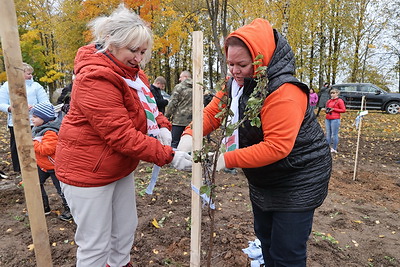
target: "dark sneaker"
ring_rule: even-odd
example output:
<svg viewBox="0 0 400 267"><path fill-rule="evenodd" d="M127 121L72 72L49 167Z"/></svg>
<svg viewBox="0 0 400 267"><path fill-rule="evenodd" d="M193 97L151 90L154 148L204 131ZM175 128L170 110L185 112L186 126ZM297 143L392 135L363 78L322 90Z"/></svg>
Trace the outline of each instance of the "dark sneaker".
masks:
<svg viewBox="0 0 400 267"><path fill-rule="evenodd" d="M7 174L0 170L0 177L1 179L5 179L9 178Z"/></svg>
<svg viewBox="0 0 400 267"><path fill-rule="evenodd" d="M45 207L44 208L44 213L45 215L49 215L51 212L51 210L49 206Z"/></svg>
<svg viewBox="0 0 400 267"><path fill-rule="evenodd" d="M59 219L65 221L69 222L70 221L71 221L73 217L72 216L70 212L69 211L65 211L60 215L58 217Z"/></svg>

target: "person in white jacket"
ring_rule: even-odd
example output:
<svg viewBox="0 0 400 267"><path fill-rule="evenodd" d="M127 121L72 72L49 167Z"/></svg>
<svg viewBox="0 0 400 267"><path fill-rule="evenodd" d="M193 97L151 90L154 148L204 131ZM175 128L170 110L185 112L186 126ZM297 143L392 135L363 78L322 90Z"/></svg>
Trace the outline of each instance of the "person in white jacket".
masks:
<svg viewBox="0 0 400 267"><path fill-rule="evenodd" d="M0 111L8 113L8 118L7 123L10 133L10 145L11 155L13 166L14 172L20 173L21 171L17 151L17 147L14 134L12 115L12 106L10 100L8 82L5 82L0 89ZM50 103L48 95L44 89L43 86L33 80L33 72L34 70L32 66L26 63L23 63L24 72L24 76L26 81L26 92L29 111L37 104L42 102L46 102Z"/></svg>

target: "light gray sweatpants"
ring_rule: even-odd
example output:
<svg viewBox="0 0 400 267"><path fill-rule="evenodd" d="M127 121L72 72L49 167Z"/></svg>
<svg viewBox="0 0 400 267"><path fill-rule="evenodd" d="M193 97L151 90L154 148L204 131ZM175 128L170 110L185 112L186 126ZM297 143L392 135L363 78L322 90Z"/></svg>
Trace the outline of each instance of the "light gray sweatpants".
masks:
<svg viewBox="0 0 400 267"><path fill-rule="evenodd" d="M117 181L105 186L97 187L77 187L62 183L61 186L69 206L77 228L75 235L75 241L78 246L77 255L77 267L90 267L97 266L102 267L108 264L112 267L118 267L126 265L130 260L130 253L134 239L134 235L138 222L136 205L135 188L133 173Z"/></svg>

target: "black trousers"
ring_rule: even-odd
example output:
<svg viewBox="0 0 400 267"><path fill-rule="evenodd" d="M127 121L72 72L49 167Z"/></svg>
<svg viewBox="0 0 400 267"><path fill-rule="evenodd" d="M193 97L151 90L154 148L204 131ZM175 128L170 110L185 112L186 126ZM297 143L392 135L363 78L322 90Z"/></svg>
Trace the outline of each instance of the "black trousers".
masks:
<svg viewBox="0 0 400 267"><path fill-rule="evenodd" d="M54 170L50 170L46 172L44 171L38 166L38 172L40 183L41 192L43 201L45 206L47 205L47 207L49 202L48 200L48 196L45 190L44 185L44 184L49 177L51 177L53 184L55 187L62 200L64 206L67 206L67 202L63 193L62 192L59 180L57 178Z"/></svg>
<svg viewBox="0 0 400 267"><path fill-rule="evenodd" d="M21 171L18 154L17 151L17 147L15 139L14 131L13 127L10 127L9 125L10 139L10 148L11 156L14 172L21 172Z"/></svg>
<svg viewBox="0 0 400 267"><path fill-rule="evenodd" d="M298 212L262 211L256 204L252 203L254 218L254 227L256 235L261 242L262 248L262 252L266 267L282 267L286 266L297 267L306 267L307 251L307 241L311 232L314 213L314 209L308 211Z"/></svg>
<svg viewBox="0 0 400 267"><path fill-rule="evenodd" d="M172 132L171 130L172 139L171 146L176 149L180 141L181 136L183 132L186 127L187 126L184 126L172 125Z"/></svg>

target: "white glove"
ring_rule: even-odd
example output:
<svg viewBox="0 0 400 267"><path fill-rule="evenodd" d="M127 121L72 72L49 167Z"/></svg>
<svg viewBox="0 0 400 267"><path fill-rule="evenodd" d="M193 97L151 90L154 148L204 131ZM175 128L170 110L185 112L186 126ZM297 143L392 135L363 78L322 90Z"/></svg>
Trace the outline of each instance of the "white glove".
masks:
<svg viewBox="0 0 400 267"><path fill-rule="evenodd" d="M177 170L191 171L192 167L192 157L186 152L177 150L171 163L172 164L174 168L179 169Z"/></svg>
<svg viewBox="0 0 400 267"><path fill-rule="evenodd" d="M171 133L167 128L163 127L164 128L160 128L160 132L157 138L162 143L160 144L171 146L172 137Z"/></svg>
<svg viewBox="0 0 400 267"><path fill-rule="evenodd" d="M191 135L187 134L182 136L181 137L180 141L177 147L177 150L187 152L192 152L192 141L193 139Z"/></svg>
<svg viewBox="0 0 400 267"><path fill-rule="evenodd" d="M221 153L218 158L216 167L216 171L218 171L222 170L226 168L224 157L224 153Z"/></svg>

